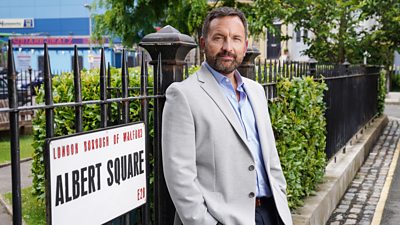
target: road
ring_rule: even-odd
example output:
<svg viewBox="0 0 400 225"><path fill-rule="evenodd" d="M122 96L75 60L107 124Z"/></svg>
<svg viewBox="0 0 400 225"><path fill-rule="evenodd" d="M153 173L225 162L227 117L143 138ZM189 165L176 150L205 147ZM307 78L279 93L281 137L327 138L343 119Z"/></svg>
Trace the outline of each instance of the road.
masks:
<svg viewBox="0 0 400 225"><path fill-rule="evenodd" d="M385 105L385 109L384 113L390 117L390 118L392 117L396 117L394 118L400 119L400 104L387 104Z"/></svg>
<svg viewBox="0 0 400 225"><path fill-rule="evenodd" d="M384 209L380 225L396 225L400 224L400 203L399 205L400 199L400 163L399 158L397 158L397 163L392 182L390 187L389 192ZM385 114L389 116L390 119L396 119L400 120L400 104L385 104Z"/></svg>

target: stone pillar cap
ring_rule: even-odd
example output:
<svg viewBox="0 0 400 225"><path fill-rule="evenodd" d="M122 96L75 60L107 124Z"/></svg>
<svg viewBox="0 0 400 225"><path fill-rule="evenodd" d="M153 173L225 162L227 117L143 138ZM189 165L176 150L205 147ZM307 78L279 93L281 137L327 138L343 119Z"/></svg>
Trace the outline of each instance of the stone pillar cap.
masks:
<svg viewBox="0 0 400 225"><path fill-rule="evenodd" d="M257 56L261 54L258 48L254 46L248 46L246 53L250 53L257 54Z"/></svg>
<svg viewBox="0 0 400 225"><path fill-rule="evenodd" d="M173 27L169 25L168 25L157 31L159 32L149 34L145 36L139 44L139 46L143 46L142 47L150 45L182 45L187 46L196 47L197 45L191 37L185 34L180 33L178 30Z"/></svg>

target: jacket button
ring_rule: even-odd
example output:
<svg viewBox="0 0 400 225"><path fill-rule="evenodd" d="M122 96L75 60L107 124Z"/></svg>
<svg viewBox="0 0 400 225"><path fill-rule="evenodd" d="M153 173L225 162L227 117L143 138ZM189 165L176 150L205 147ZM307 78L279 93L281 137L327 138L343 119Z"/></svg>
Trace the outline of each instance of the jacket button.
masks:
<svg viewBox="0 0 400 225"><path fill-rule="evenodd" d="M254 165L250 165L248 168L249 171L253 171L255 169Z"/></svg>
<svg viewBox="0 0 400 225"><path fill-rule="evenodd" d="M250 192L249 194L249 198L254 198L255 196L254 192Z"/></svg>

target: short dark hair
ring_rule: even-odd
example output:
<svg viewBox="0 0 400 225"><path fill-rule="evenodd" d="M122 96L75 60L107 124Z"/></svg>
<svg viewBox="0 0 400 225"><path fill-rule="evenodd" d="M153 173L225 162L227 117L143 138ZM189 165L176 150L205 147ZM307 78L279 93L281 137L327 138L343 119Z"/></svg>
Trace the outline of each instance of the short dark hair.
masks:
<svg viewBox="0 0 400 225"><path fill-rule="evenodd" d="M219 18L227 16L235 16L239 17L243 24L245 29L245 35L246 39L248 34L247 29L247 21L245 16L243 12L238 9L229 7L218 7L220 8L213 9L206 17L203 24L202 30L202 34L203 38L207 38L208 31L211 21L217 18Z"/></svg>

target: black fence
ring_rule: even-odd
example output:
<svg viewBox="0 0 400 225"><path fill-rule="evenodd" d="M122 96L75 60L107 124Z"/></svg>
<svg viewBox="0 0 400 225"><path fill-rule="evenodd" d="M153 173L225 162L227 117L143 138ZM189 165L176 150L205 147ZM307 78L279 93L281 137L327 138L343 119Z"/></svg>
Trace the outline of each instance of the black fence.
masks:
<svg viewBox="0 0 400 225"><path fill-rule="evenodd" d="M149 102L153 101L156 107L163 109L159 106L164 100L164 96L160 94L161 84L159 83L162 79L154 79L154 86L153 95L148 95L149 86L147 82L148 78L147 65L143 58L142 62L141 81L140 87L129 87L129 75L127 71L125 51L122 55L122 70L121 74L122 86L118 88L107 86L110 76L109 69L107 74L104 54L103 49L101 54L100 77L100 99L91 101L82 101L82 96L80 74L80 70L77 63L74 65L74 79L75 93L74 102L54 103L52 93L52 77L47 45L44 45L44 56L43 81L45 97L45 104L39 105L26 104L21 102L19 80L26 81L15 69L12 51L10 51L8 56L9 60L7 73L5 94L8 99L9 104L9 108L0 108L0 113L9 113L10 140L11 148L12 176L12 180L13 224L22 224L21 203L20 166L19 127L19 115L26 111L45 110L46 116L46 138L51 138L55 136L54 131L54 111L62 107L75 107L75 115L76 133L83 132L82 110L84 106L95 104L100 105L101 113L100 112L101 127L103 128L109 125L124 124L131 122L129 116L129 103L135 101L140 101L141 109L141 119L146 125L146 151L146 159L155 157L155 163L154 168L150 168L150 164L148 161L146 167L148 172L156 170L160 170L161 160L160 154L161 149L160 145L155 143L160 143L161 123L162 110L155 110L154 127L149 127ZM162 224L159 213L155 213L156 215L150 216L150 199L148 203L137 209L111 221L105 224L151 224L151 220L155 219L158 224ZM163 174L155 173L154 188L150 188L149 177L147 177L147 191L146 196L153 196L148 190L154 190L156 196L162 195L168 196L166 189L164 191L160 190L160 182L163 178ZM109 120L110 108L111 103L117 103L118 117L112 124ZM161 70L161 57L153 62L156 74L162 74ZM140 96L133 97L127 93L131 90L135 90L135 92L140 92ZM150 139L148 132L150 129L154 129L154 139ZM153 213L158 212L161 204L155 204ZM119 97L110 99L112 91ZM75 46L75 62L77 62L77 48ZM183 65L180 65L181 71L183 71ZM11 42L8 49L12 49ZM148 140L157 140L152 143ZM32 96L31 91L28 96Z"/></svg>
<svg viewBox="0 0 400 225"><path fill-rule="evenodd" d="M147 203L138 209L121 216L106 224L155 224L160 225L173 224L175 210L167 190L163 175L161 156L161 126L162 112L165 101L165 91L171 83L183 80L188 70L184 60L188 52L197 45L190 37L183 35L167 26L163 30L162 35L150 34L143 39L140 45L147 50L153 60L146 62L144 57L141 62L141 77L140 87L130 87L127 69L125 51L122 55L121 87L110 87L108 80L110 76L106 66L104 52L101 53L100 75L100 100L82 101L81 82L77 51L75 47L74 66L74 79L75 93L74 102L54 103L52 95L52 77L47 47L45 44L44 58L43 81L45 96L45 104L19 106L18 101L17 73L15 70L12 51L8 51L8 66L7 79L9 107L0 109L0 113L9 113L12 171L13 225L22 225L21 209L20 158L18 123L18 117L21 112L32 110L45 110L46 116L46 138L54 138L54 110L60 107L75 107L76 133L82 132L82 111L85 105L100 105L100 123L102 128L116 123L110 124L110 104L118 103L118 124L130 123L129 106L133 101L139 101L141 120L146 124L146 131L154 129L154 135L150 138L149 133L146 134L146 159L154 158L154 164L150 164L147 159L146 172L154 174L154 183L151 184L148 176L146 196L154 196L151 203L149 197ZM276 90L275 86L278 76L295 77L306 75L311 75L320 80L322 74L329 88L325 97L328 108L326 115L328 125L327 152L328 157L332 157L365 123L374 117L377 111L377 106L376 102L379 70L375 68L351 66L347 65L319 65L315 62L305 62L254 61L258 52L254 49L249 49L243 62L239 69L242 75L258 81L262 83L269 99L276 97ZM147 63L153 66L154 82L151 89L148 80ZM134 89L139 91L139 95L131 96L128 91ZM111 98L111 92L119 92L116 98ZM150 101L152 105L152 116L150 116ZM13 49L10 42L8 49Z"/></svg>
<svg viewBox="0 0 400 225"><path fill-rule="evenodd" d="M293 77L312 76L316 80L324 80L329 88L325 93L324 98L327 108L325 115L327 123L327 145L325 151L328 159L332 158L339 150L343 148L346 144L365 124L376 116L377 112L378 81L381 68L376 66L356 65L351 65L347 63L341 64L320 64L313 60L306 62L287 61L283 62L278 60L259 60L255 62L245 62L245 66L241 72L251 79L256 80L263 85L268 99L272 99L277 97L276 84L278 78L281 77L292 79ZM251 49L250 54L260 54Z"/></svg>
<svg viewBox="0 0 400 225"><path fill-rule="evenodd" d="M146 36L140 45L147 50L153 60L148 62L142 57L141 66L140 87L130 87L129 82L129 74L127 68L127 58L124 50L122 54L121 87L111 87L109 82L110 72L106 68L104 52L102 49L100 69L100 100L83 101L81 83L78 52L75 46L74 67L73 71L74 81L74 97L73 102L54 103L52 91L52 78L48 48L45 43L43 70L44 104L36 105L19 105L18 86L18 73L15 69L11 41L9 44L7 74L6 78L7 86L8 107L0 108L0 114L8 112L9 118L11 153L12 182L13 224L18 225L22 224L20 166L19 125L19 115L26 111L45 110L46 123L46 139L55 137L54 122L54 112L59 108L72 106L75 110L76 133L83 132L83 123L82 112L86 105L100 105L100 127L104 128L110 125L130 123L130 108L130 104L135 101L140 103L140 120L144 122L146 127L146 168L147 174L154 174L154 181L150 186L150 176L146 177L146 195L148 199L146 204L105 224L172 224L175 211L167 190L163 175L161 159L161 124L162 112L165 100L164 92L172 82L184 80L185 57L190 50L196 46L195 42L189 36L181 34L173 28L168 26L163 29L163 38L153 41L153 34ZM110 105L117 103L117 119L110 123ZM147 68L148 63L153 66L153 84L149 86L148 81L149 74ZM138 95L129 95L131 91L138 92ZM147 132L154 130L151 138ZM154 163L150 164L149 159L153 159ZM110 98L112 94L117 97ZM152 102L152 108L149 107Z"/></svg>

